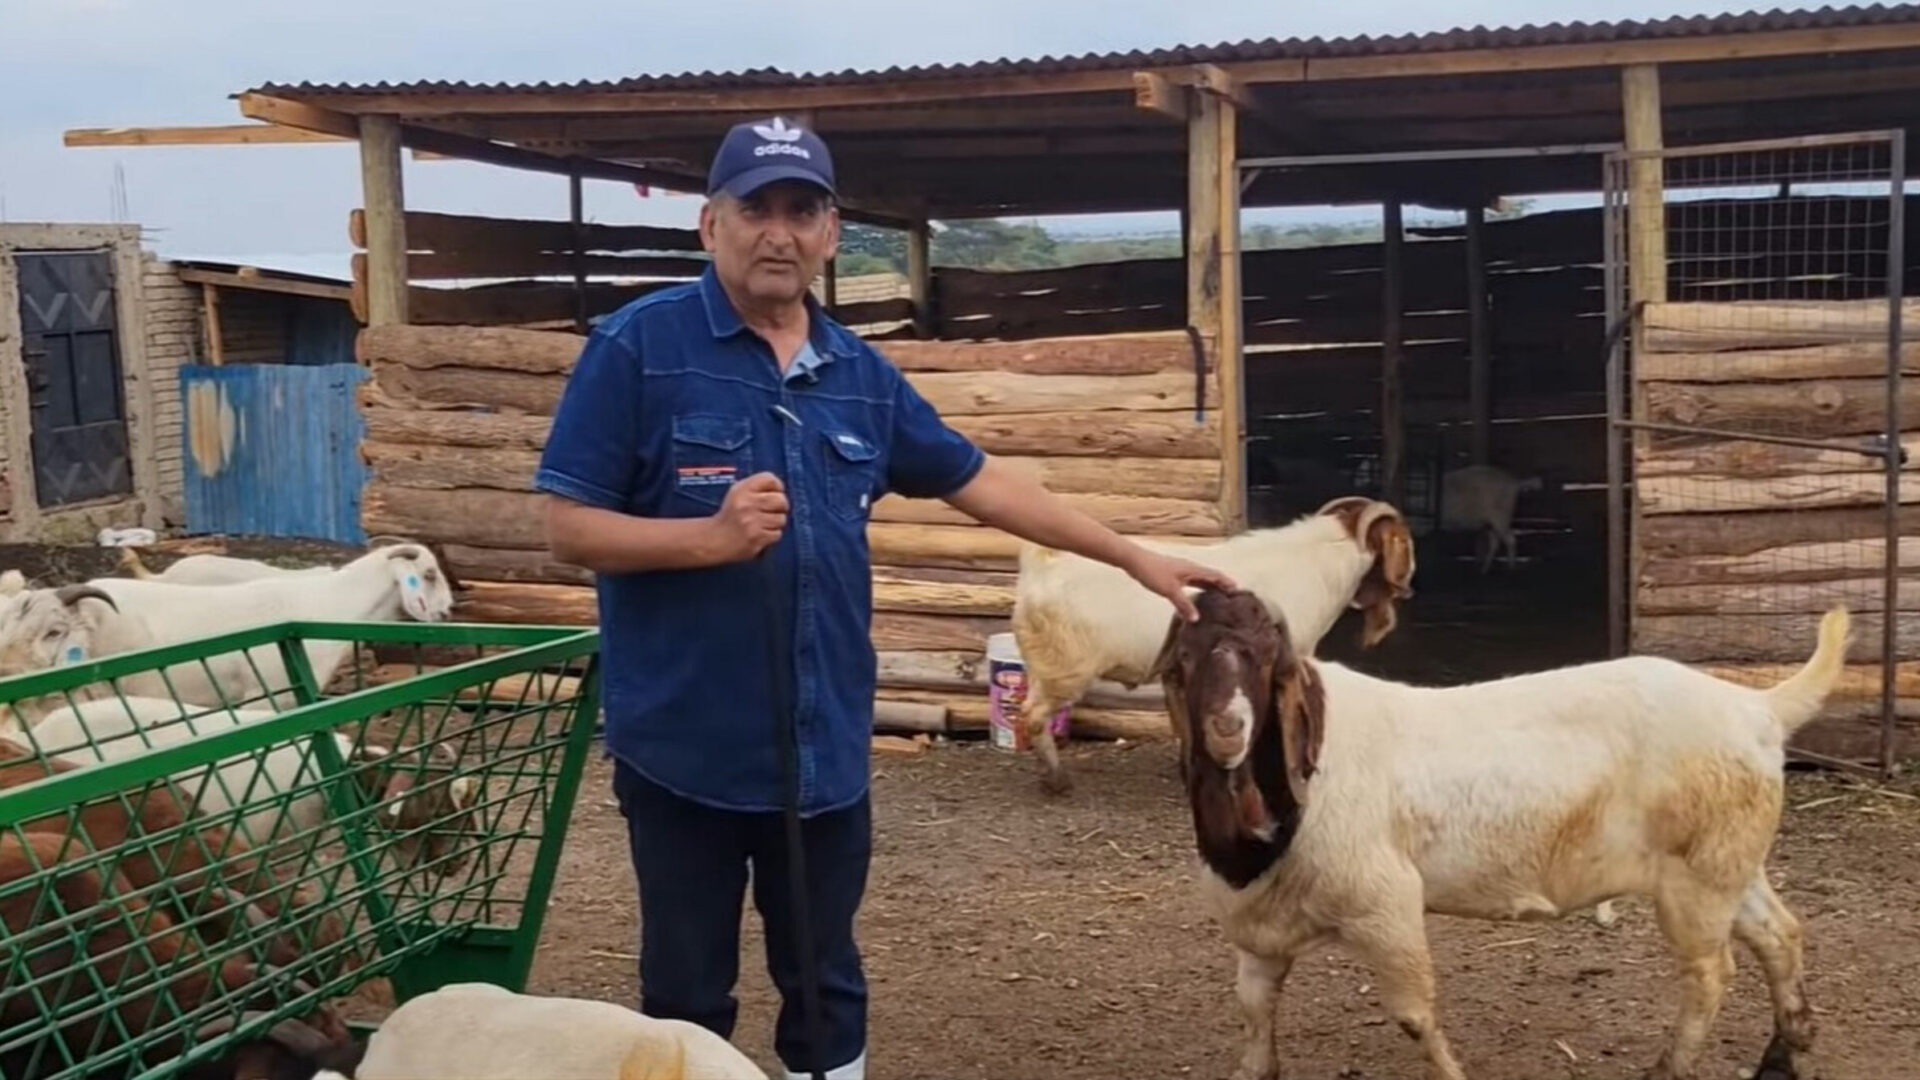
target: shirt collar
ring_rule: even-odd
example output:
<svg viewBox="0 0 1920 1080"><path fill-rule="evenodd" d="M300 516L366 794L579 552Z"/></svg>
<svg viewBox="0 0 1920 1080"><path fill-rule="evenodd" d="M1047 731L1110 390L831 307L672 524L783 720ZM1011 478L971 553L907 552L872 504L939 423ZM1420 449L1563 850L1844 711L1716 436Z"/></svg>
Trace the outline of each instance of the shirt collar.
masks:
<svg viewBox="0 0 1920 1080"><path fill-rule="evenodd" d="M725 339L748 329L718 280L715 268L710 262L704 269L699 280L700 288L711 332L716 339ZM849 356L853 352L851 345L843 345L825 308L809 289L803 299L809 313L809 342L820 363L825 363L838 356Z"/></svg>

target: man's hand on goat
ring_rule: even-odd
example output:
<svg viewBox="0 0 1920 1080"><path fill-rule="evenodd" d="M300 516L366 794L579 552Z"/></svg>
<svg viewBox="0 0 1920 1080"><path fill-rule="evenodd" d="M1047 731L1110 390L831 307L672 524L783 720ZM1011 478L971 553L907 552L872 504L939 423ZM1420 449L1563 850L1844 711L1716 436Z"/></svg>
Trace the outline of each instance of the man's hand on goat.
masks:
<svg viewBox="0 0 1920 1080"><path fill-rule="evenodd" d="M1158 552L1141 549L1139 555L1125 567L1128 573L1145 588L1168 599L1187 622L1197 621L1198 611L1185 589L1189 587L1211 586L1223 590L1237 589L1235 582L1222 571Z"/></svg>

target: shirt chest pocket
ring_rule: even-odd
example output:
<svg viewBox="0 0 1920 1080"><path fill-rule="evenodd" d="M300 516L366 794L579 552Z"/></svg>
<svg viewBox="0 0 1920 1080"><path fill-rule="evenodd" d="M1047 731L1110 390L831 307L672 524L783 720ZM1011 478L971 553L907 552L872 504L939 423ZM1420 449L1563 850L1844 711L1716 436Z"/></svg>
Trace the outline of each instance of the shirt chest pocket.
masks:
<svg viewBox="0 0 1920 1080"><path fill-rule="evenodd" d="M827 497L832 514L844 520L864 520L869 516L872 500L879 490L879 451L872 442L853 432L831 429L824 432L823 439L826 449L823 455Z"/></svg>
<svg viewBox="0 0 1920 1080"><path fill-rule="evenodd" d="M704 508L718 509L732 484L752 473L752 431L748 420L742 416L708 413L683 413L674 415L672 422L672 446L673 492L679 497Z"/></svg>

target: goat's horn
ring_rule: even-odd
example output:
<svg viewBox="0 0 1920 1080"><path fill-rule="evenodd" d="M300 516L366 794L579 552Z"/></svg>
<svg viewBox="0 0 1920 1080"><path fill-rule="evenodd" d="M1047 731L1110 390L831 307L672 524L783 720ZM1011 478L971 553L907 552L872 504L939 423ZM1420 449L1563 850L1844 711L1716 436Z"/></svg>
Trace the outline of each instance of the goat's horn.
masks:
<svg viewBox="0 0 1920 1080"><path fill-rule="evenodd" d="M83 584L60 586L55 592L56 597L65 605L71 606L77 601L89 598L100 599L118 612L117 604L109 594L97 587Z"/></svg>

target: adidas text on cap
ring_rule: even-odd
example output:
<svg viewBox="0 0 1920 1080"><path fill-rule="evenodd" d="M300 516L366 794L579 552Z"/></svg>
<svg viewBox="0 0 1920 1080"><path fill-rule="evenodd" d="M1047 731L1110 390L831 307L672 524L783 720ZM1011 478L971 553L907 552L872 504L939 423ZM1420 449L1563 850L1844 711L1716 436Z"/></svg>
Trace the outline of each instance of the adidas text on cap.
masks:
<svg viewBox="0 0 1920 1080"><path fill-rule="evenodd" d="M816 134L776 116L769 119L740 123L729 129L711 163L708 180L708 195L722 190L735 197L743 197L774 180L791 179L810 183L825 190L830 196L835 194L833 163L825 142Z"/></svg>

